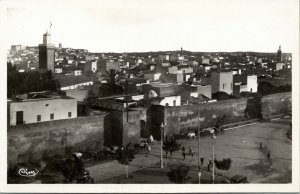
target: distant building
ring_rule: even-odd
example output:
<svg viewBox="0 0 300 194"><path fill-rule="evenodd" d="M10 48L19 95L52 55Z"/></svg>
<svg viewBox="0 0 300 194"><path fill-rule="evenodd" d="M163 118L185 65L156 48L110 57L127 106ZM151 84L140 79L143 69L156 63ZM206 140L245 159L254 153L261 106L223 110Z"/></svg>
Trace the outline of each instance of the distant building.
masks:
<svg viewBox="0 0 300 194"><path fill-rule="evenodd" d="M11 47L11 51L17 52L21 50L25 49L25 46L19 45L12 45Z"/></svg>
<svg viewBox="0 0 300 194"><path fill-rule="evenodd" d="M159 73L152 71L146 71L148 72L144 72L143 76L146 80L151 81L155 81L159 80L159 79L161 75L161 73Z"/></svg>
<svg viewBox="0 0 300 194"><path fill-rule="evenodd" d="M201 95L203 95L210 99L212 98L212 89L211 85L193 85L197 87L197 90L198 96Z"/></svg>
<svg viewBox="0 0 300 194"><path fill-rule="evenodd" d="M166 54L162 55L159 55L158 58L160 61L169 61L170 59L170 55Z"/></svg>
<svg viewBox="0 0 300 194"><path fill-rule="evenodd" d="M75 101L81 102L86 101L86 100L88 97L88 89L80 88L76 88L78 89L68 90L63 91L66 92L66 96L72 97L73 98L77 100Z"/></svg>
<svg viewBox="0 0 300 194"><path fill-rule="evenodd" d="M210 64L210 59L206 58L203 58L202 60L202 64L208 64L206 65Z"/></svg>
<svg viewBox="0 0 300 194"><path fill-rule="evenodd" d="M169 67L171 64L168 62L163 62L161 63L163 67Z"/></svg>
<svg viewBox="0 0 300 194"><path fill-rule="evenodd" d="M148 99L150 103L151 104L155 105L168 106L180 106L181 104L181 96L167 96L165 97L156 97L150 98ZM150 92L155 92L151 90Z"/></svg>
<svg viewBox="0 0 300 194"><path fill-rule="evenodd" d="M171 66L169 67L168 68L168 73L173 74L177 74L178 72L178 66Z"/></svg>
<svg viewBox="0 0 300 194"><path fill-rule="evenodd" d="M241 73L241 69L233 69L232 72L233 70L233 75L240 75Z"/></svg>
<svg viewBox="0 0 300 194"><path fill-rule="evenodd" d="M212 93L221 92L225 92L228 94L232 94L233 92L233 73L232 71L226 72L219 72L213 71L211 74L210 80L212 87Z"/></svg>
<svg viewBox="0 0 300 194"><path fill-rule="evenodd" d="M177 94L178 90L178 85L170 83L153 83L149 84L143 84L142 87L142 93L145 94L145 98L160 97L174 96ZM150 91L155 91L151 93ZM153 94L154 96L151 95Z"/></svg>
<svg viewBox="0 0 300 194"><path fill-rule="evenodd" d="M82 75L82 71L80 70L74 70L73 72L75 76L77 76Z"/></svg>
<svg viewBox="0 0 300 194"><path fill-rule="evenodd" d="M51 34L47 32L43 35L43 44L39 44L39 69L44 70L51 70L53 74L54 73L55 59L55 48L54 44L51 43Z"/></svg>
<svg viewBox="0 0 300 194"><path fill-rule="evenodd" d="M76 99L70 97L64 96L51 96L45 95L41 93L31 93L30 98L22 100L14 101L8 101L8 124L11 126L16 125L33 123L56 120L73 118L77 117L77 104Z"/></svg>
<svg viewBox="0 0 300 194"><path fill-rule="evenodd" d="M85 59L87 62L94 61L95 61L95 56L93 55L87 55L86 54Z"/></svg>
<svg viewBox="0 0 300 194"><path fill-rule="evenodd" d="M64 71L63 70L62 68L55 68L55 74L60 74Z"/></svg>
<svg viewBox="0 0 300 194"><path fill-rule="evenodd" d="M105 61L106 60L98 62L99 64L99 69L101 73L106 75L106 72L110 70L111 69L113 69L117 71L120 71L120 64L119 62Z"/></svg>
<svg viewBox="0 0 300 194"><path fill-rule="evenodd" d="M241 94L239 93L245 92L256 93L257 91L258 86L257 75L246 75L248 76L235 75L234 78L233 95L238 96Z"/></svg>
<svg viewBox="0 0 300 194"><path fill-rule="evenodd" d="M68 90L75 89L80 86L84 86L93 85L93 79L84 75L74 76L76 75L62 75L58 74L54 76L54 79L56 79L58 83L60 90Z"/></svg>
<svg viewBox="0 0 300 194"><path fill-rule="evenodd" d="M276 67L275 67L277 71L280 70L285 69L285 64L283 63L276 63Z"/></svg>
<svg viewBox="0 0 300 194"><path fill-rule="evenodd" d="M193 73L193 68L188 66L179 66L179 68L177 69L181 70L182 73Z"/></svg>

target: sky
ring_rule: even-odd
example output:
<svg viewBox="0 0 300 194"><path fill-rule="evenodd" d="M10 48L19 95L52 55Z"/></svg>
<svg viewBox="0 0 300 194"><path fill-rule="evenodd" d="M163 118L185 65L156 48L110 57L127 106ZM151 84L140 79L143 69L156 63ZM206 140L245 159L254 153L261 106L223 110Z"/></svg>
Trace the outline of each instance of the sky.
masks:
<svg viewBox="0 0 300 194"><path fill-rule="evenodd" d="M60 42L63 47L80 48L87 49L92 52L137 52L150 51L179 50L182 46L185 50L196 51L246 51L275 52L281 44L283 52L292 52L295 42L293 38L298 32L298 0L292 0L163 0L112 0L108 1L100 0L73 1L61 0L42 1L30 0L15 0L13 1L5 1L6 11L6 21L7 45L19 44L31 46L36 46L42 42L42 36L52 23L51 31L52 41L57 47Z"/></svg>

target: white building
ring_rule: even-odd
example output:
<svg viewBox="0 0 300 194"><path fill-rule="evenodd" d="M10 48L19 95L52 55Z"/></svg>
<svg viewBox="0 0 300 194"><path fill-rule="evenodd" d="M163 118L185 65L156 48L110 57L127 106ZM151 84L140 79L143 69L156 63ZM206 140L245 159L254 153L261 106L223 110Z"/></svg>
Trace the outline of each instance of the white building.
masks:
<svg viewBox="0 0 300 194"><path fill-rule="evenodd" d="M285 64L283 63L276 63L276 68L277 72L279 70L281 70L285 68Z"/></svg>
<svg viewBox="0 0 300 194"><path fill-rule="evenodd" d="M231 71L227 72L213 72L212 71L210 80L212 87L212 93L221 92L225 92L228 94L232 94L233 92L233 72Z"/></svg>
<svg viewBox="0 0 300 194"><path fill-rule="evenodd" d="M155 81L159 80L159 79L161 75L161 73L149 72L145 72L144 74L144 78L147 80L151 81Z"/></svg>
<svg viewBox="0 0 300 194"><path fill-rule="evenodd" d="M74 70L73 72L75 76L78 76L82 74L82 71L80 70Z"/></svg>
<svg viewBox="0 0 300 194"><path fill-rule="evenodd" d="M97 70L97 59L96 61L92 61L91 64L91 70L95 73Z"/></svg>
<svg viewBox="0 0 300 194"><path fill-rule="evenodd" d="M257 75L253 75L249 76L248 74L247 79L247 91L252 93L256 93L257 91L258 86L257 79Z"/></svg>
<svg viewBox="0 0 300 194"><path fill-rule="evenodd" d="M202 64L208 64L206 65L210 64L210 59L206 58L203 58L202 60Z"/></svg>
<svg viewBox="0 0 300 194"><path fill-rule="evenodd" d="M180 106L181 104L181 96L172 96L160 97L156 97L158 96L155 91L151 90L149 92L149 99L150 103L154 105L169 106Z"/></svg>
<svg viewBox="0 0 300 194"><path fill-rule="evenodd" d="M64 71L63 70L62 68L55 68L55 74L60 74Z"/></svg>
<svg viewBox="0 0 300 194"><path fill-rule="evenodd" d="M73 76L75 75L65 75L57 74L53 77L58 81L60 88L60 90L70 90L75 89L80 86L86 86L93 85L93 81L92 78L87 77L83 75Z"/></svg>
<svg viewBox="0 0 300 194"><path fill-rule="evenodd" d="M40 122L57 120L64 119L68 119L77 117L77 103L76 99L69 97L63 97L41 98L31 99L19 101L8 101L8 122L10 126L14 126L14 125L34 123Z"/></svg>

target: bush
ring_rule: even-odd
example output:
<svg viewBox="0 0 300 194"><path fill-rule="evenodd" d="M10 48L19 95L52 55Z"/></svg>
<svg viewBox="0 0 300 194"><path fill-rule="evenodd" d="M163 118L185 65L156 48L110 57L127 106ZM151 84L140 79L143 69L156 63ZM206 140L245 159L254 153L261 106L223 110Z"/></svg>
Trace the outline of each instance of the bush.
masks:
<svg viewBox="0 0 300 194"><path fill-rule="evenodd" d="M167 175L170 181L174 182L175 183L184 183L186 180L186 178L190 169L190 167L182 164L178 166L169 166L170 170L171 171L167 173Z"/></svg>

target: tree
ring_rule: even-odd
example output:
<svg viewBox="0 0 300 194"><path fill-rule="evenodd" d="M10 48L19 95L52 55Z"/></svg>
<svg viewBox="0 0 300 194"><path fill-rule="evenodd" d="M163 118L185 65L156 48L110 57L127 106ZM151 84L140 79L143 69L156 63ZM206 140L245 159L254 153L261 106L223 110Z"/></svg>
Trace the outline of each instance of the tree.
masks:
<svg viewBox="0 0 300 194"><path fill-rule="evenodd" d="M48 71L44 73L41 73L38 71L18 72L18 71L15 66L14 67L11 63L7 63L7 94L8 98L12 98L18 95L30 92L36 92L50 90L56 90L56 82L53 78L53 75L51 71Z"/></svg>
<svg viewBox="0 0 300 194"><path fill-rule="evenodd" d="M125 166L125 171L127 179L128 177L128 167L130 163L134 158L134 150L129 148L130 147L124 147L126 148L121 147L123 148L118 148L117 152L116 153L116 158L120 164L121 164Z"/></svg>
<svg viewBox="0 0 300 194"><path fill-rule="evenodd" d="M261 96L259 94L255 93L253 93L250 98L249 96L247 99L247 105L244 112L246 116L247 120L249 118L261 118Z"/></svg>
<svg viewBox="0 0 300 194"><path fill-rule="evenodd" d="M110 80L110 83L112 86L117 85L117 76L121 73L119 72L114 69L110 69L107 71L106 72Z"/></svg>
<svg viewBox="0 0 300 194"><path fill-rule="evenodd" d="M163 143L163 150L167 151L165 152L171 152L169 153L177 151L180 149L180 144L178 144L174 138L172 138L169 140L168 141L167 137Z"/></svg>
<svg viewBox="0 0 300 194"><path fill-rule="evenodd" d="M219 160L214 160L214 161L216 168L220 170L227 171L230 169L232 161L230 158L226 158L222 160L217 161Z"/></svg>
<svg viewBox="0 0 300 194"><path fill-rule="evenodd" d="M212 97L212 98L217 100L218 101L226 100L230 99L228 94L225 92L217 92L213 94Z"/></svg>
<svg viewBox="0 0 300 194"><path fill-rule="evenodd" d="M174 182L175 183L183 183L185 182L187 178L186 178L190 169L190 166L185 165L181 164L179 165L169 166L170 170L171 171L167 173L167 175L170 181Z"/></svg>
<svg viewBox="0 0 300 194"><path fill-rule="evenodd" d="M118 79L117 78L120 73L114 69L108 69L110 70L106 72L108 77L109 77L111 83L101 84L100 88L101 92L101 96L105 97L108 96L122 94L124 93L124 88L118 83Z"/></svg>
<svg viewBox="0 0 300 194"><path fill-rule="evenodd" d="M266 82L260 82L258 85L258 92L259 94L264 96L265 95L273 94L275 92L276 88L275 86L270 83Z"/></svg>

